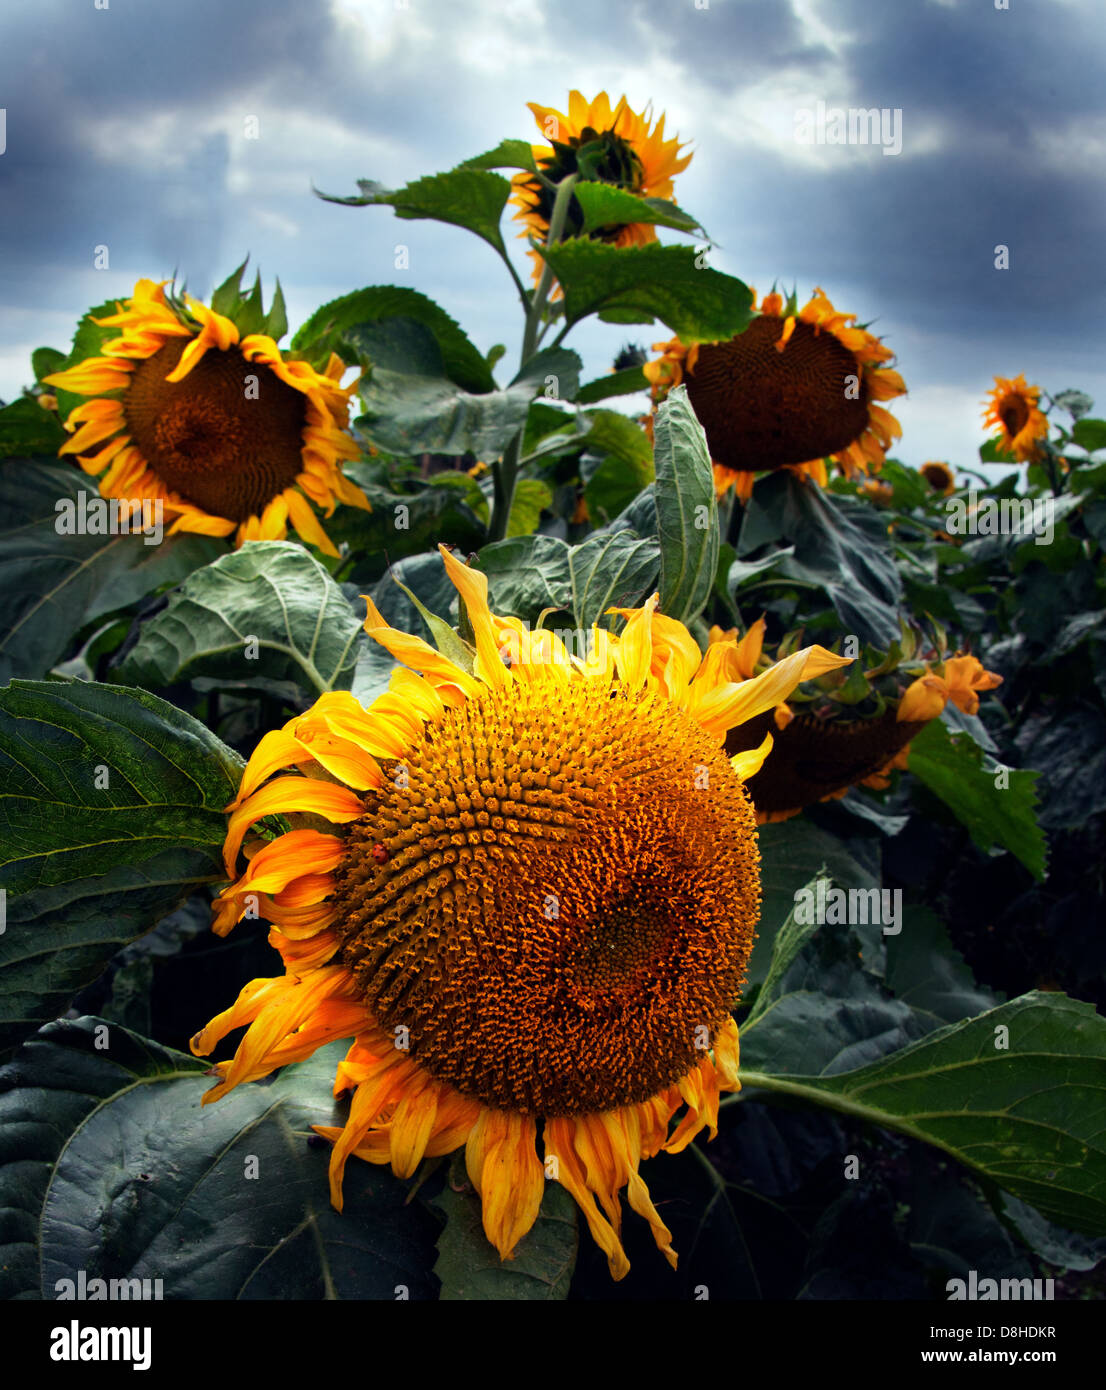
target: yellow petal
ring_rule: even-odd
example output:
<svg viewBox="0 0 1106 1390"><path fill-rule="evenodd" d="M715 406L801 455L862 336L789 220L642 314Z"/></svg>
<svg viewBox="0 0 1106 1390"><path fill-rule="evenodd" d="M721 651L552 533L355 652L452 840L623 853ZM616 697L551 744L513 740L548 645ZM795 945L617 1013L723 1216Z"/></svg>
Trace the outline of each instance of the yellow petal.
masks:
<svg viewBox="0 0 1106 1390"><path fill-rule="evenodd" d="M488 582L486 575L463 564L443 545L438 546L449 577L463 599L476 641L477 657L474 667L485 684L498 688L510 683L512 678L501 658L495 630L487 600Z"/></svg>

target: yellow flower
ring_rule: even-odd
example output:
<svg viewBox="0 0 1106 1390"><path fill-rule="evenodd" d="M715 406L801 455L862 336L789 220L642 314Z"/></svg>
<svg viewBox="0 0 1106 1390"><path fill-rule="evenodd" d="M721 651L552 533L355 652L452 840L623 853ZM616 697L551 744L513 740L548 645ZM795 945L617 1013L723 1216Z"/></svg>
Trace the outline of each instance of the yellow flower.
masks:
<svg viewBox="0 0 1106 1390"><path fill-rule="evenodd" d="M876 479L864 479L860 485L860 492L878 506L886 506L892 504L894 497L894 489L890 484L881 482Z"/></svg>
<svg viewBox="0 0 1106 1390"><path fill-rule="evenodd" d="M995 376L995 385L983 403L985 407L983 419L984 427L999 427L1000 434L996 442L999 449L1014 456L1018 462L1033 462L1041 456L1039 442L1048 436L1048 419L1039 408L1040 387L1028 385L1023 374L1010 380Z"/></svg>
<svg viewBox="0 0 1106 1390"><path fill-rule="evenodd" d="M364 493L342 474L341 461L358 457L358 449L345 430L352 387L340 387L344 364L334 355L322 374L305 362L284 358L272 338L255 332L242 337L236 323L187 295L181 307L166 298L164 284L142 279L118 313L93 322L121 329L120 336L104 343L102 353L44 379L46 384L92 398L72 410L65 425L72 435L59 452L74 455L85 472L97 477L104 497L160 500L173 532L188 531L243 541L285 538L288 525L328 554L337 555L311 504L331 515L338 501L369 510Z"/></svg>
<svg viewBox="0 0 1106 1390"><path fill-rule="evenodd" d="M985 669L976 656L962 655L947 659L939 669L929 668L908 687L899 703L897 716L900 721L926 721L938 717L950 700L967 715L976 715L979 708L979 692L994 689L1002 683L1002 677Z"/></svg>
<svg viewBox="0 0 1106 1390"><path fill-rule="evenodd" d="M642 368L652 385L655 405L676 385L685 381L691 404L706 434L714 466L716 490L720 496L732 485L743 500L750 496L757 471L788 467L824 486L827 480L824 459L834 459L845 476L854 477L881 466L892 440L902 434L897 420L877 402L903 394L906 388L899 373L883 365L893 356L877 336L851 324L856 316L839 312L819 288L803 309L787 314L781 295L768 294L747 330L727 341L686 346L677 338L653 346L662 356Z"/></svg>
<svg viewBox="0 0 1106 1390"><path fill-rule="evenodd" d="M947 463L936 461L929 461L924 463L919 471L929 486L942 495L947 496L951 494L955 486L954 473Z"/></svg>
<svg viewBox="0 0 1106 1390"><path fill-rule="evenodd" d="M632 111L623 95L613 110L606 92L602 92L589 104L579 91L569 93L569 115L535 103L527 103L549 144L532 146L535 162L553 183L579 171L584 178L588 173L579 169L578 152L582 146L597 144L601 147L594 168L599 181L620 187L641 196L672 200L674 177L688 166L693 155L679 153L687 146L676 138L664 139L665 115L653 124L651 106L639 114ZM521 236L531 235L543 242L548 233L554 195L535 175L523 172L513 176L511 204L516 207L515 220L525 223ZM657 240L655 226L645 223L623 223L593 230L588 235L617 246L640 245ZM582 235L583 214L578 200L570 201L564 236ZM532 250L535 281L539 278L543 262Z"/></svg>
<svg viewBox="0 0 1106 1390"><path fill-rule="evenodd" d="M216 901L215 931L227 933L252 904L272 926L270 940L284 958L284 976L255 981L193 1040L193 1052L207 1056L232 1029L248 1027L232 1060L220 1062L210 1101L341 1036L355 1038L335 1085L353 1093L345 1126L318 1129L331 1142L331 1199L341 1208L343 1172L351 1155L410 1177L423 1157L465 1148L468 1173L482 1200L484 1230L502 1258L508 1260L537 1217L546 1181L556 1179L573 1195L617 1279L629 1268L620 1237L622 1189L672 1265L671 1237L638 1172L641 1159L682 1149L705 1127L715 1134L720 1091L738 1090L738 1042L731 1009L740 992L759 912L759 867L753 814L743 783L762 763L771 739L732 759L722 749L727 730L774 707L798 682L846 663L817 645L801 650L752 681L729 678L734 643L714 643L704 655L683 625L656 612L656 597L630 613L620 637L596 629L587 656L570 655L557 636L490 613L486 578L442 549L443 562L465 605L475 641L471 670L387 624L370 601L365 629L403 664L368 711L347 693L331 693L257 745L231 808L224 856L230 884ZM258 821L279 813L296 827L267 840L246 838Z"/></svg>

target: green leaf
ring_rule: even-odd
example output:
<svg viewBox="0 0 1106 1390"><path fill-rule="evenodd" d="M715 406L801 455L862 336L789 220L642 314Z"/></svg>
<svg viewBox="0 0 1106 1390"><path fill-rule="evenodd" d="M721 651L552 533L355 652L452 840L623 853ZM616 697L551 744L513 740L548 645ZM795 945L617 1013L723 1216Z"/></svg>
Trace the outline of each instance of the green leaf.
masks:
<svg viewBox="0 0 1106 1390"><path fill-rule="evenodd" d="M650 389L641 367L631 367L594 380L582 386L577 393L575 399L577 404L590 404L614 396L633 394Z"/></svg>
<svg viewBox="0 0 1106 1390"><path fill-rule="evenodd" d="M466 390L479 393L494 390L495 384L489 364L452 318L432 300L413 289L393 286L370 286L350 293L323 305L303 324L292 339L292 349L323 357L343 343L347 333L361 324L399 317L417 321L429 330L439 348L444 369L448 377ZM347 349L349 362L356 361L356 353Z"/></svg>
<svg viewBox="0 0 1106 1390"><path fill-rule="evenodd" d="M1032 771L1003 769L1009 786L996 786L997 770L984 768L982 748L966 735L951 735L942 721L933 719L910 743L909 771L952 810L958 820L967 828L974 843L985 852L998 845L1012 852L1039 881L1046 873L1047 843L1036 817L1036 783L1039 773Z"/></svg>
<svg viewBox="0 0 1106 1390"><path fill-rule="evenodd" d="M376 445L393 454L412 455L424 452L453 455L471 453L486 461L502 453L510 439L524 428L531 401L554 379L558 395L570 397L575 391L579 368L577 355L561 348L540 351L507 388L472 395L447 376L440 350L430 330L414 320L395 318L359 325L347 334L348 340L372 362L371 378L360 386L366 412L356 423Z"/></svg>
<svg viewBox="0 0 1106 1390"><path fill-rule="evenodd" d="M709 597L717 568L719 545L719 525L712 466L705 434L692 409L684 386L674 388L657 412L654 424L656 480L657 533L660 546L660 611L684 623L698 615Z"/></svg>
<svg viewBox="0 0 1106 1390"><path fill-rule="evenodd" d="M607 317L611 311L632 315L610 321L651 323L657 317L688 345L696 342L725 340L744 330L751 319L751 292L740 280L697 264L697 253L690 247L653 244L619 248L586 238L573 238L552 247L538 247L564 290L566 322L569 326L595 312Z"/></svg>
<svg viewBox="0 0 1106 1390"><path fill-rule="evenodd" d="M492 610L536 622L545 609L566 610L575 629L586 630L596 623L609 628L612 620L603 617L610 606L636 606L655 585L659 567L659 548L654 540L637 536L627 528L593 533L586 541L573 547L555 537L537 535L514 538L484 546L476 563L488 576ZM556 619L546 625L558 631Z"/></svg>
<svg viewBox="0 0 1106 1390"><path fill-rule="evenodd" d="M557 1181L548 1182L536 1224L517 1246L513 1260L502 1262L483 1231L481 1199L466 1182L459 1192L450 1179L432 1204L446 1216L446 1224L438 1239L438 1258L433 1270L441 1283L441 1301L559 1301L567 1298L578 1246L575 1202Z"/></svg>
<svg viewBox="0 0 1106 1390"><path fill-rule="evenodd" d="M553 495L551 488L541 480L529 478L519 480L516 484L505 535L509 538L533 533L537 528L542 510L548 507L552 501Z"/></svg>
<svg viewBox="0 0 1106 1390"><path fill-rule="evenodd" d="M749 977L752 984L762 980L768 971L778 927L793 911L797 892L823 873L844 889L866 889L879 885L878 865L867 867L836 837L823 830L805 817L763 825L757 830L761 860L761 917L757 940L750 962ZM880 968L885 940L878 926L859 924L854 928L863 945L865 963L872 969Z"/></svg>
<svg viewBox="0 0 1106 1390"><path fill-rule="evenodd" d="M31 355L31 364L35 381L40 383L45 376L61 371L67 360L67 354L50 347L41 347L34 350Z"/></svg>
<svg viewBox="0 0 1106 1390"><path fill-rule="evenodd" d="M1009 453L999 448L998 440L1002 436L998 436L987 440L978 450L980 461L987 463L999 463L1010 464L1016 462L1012 453Z"/></svg>
<svg viewBox="0 0 1106 1390"><path fill-rule="evenodd" d="M483 154L462 162L460 168L491 170L502 168L515 168L537 173L537 167L530 144L524 140L506 139L493 149Z"/></svg>
<svg viewBox="0 0 1106 1390"><path fill-rule="evenodd" d="M634 224L654 224L676 229L691 234L706 235L698 221L668 199L643 197L614 185L593 181L582 181L575 186L574 195L583 212L582 232L589 234L611 226Z"/></svg>
<svg viewBox="0 0 1106 1390"><path fill-rule="evenodd" d="M832 1075L862 1065L903 1047L923 1034L927 1027L904 1002L891 998L880 977L862 961L860 940L848 922L831 921L834 884L820 876L800 890L813 905L822 882L827 904L826 923L800 921L799 906L804 900L796 895L787 919L776 934L770 968L741 1029L743 1062L755 1069L764 1067L776 1073ZM879 891L879 884L869 879L860 892Z"/></svg>
<svg viewBox="0 0 1106 1390"><path fill-rule="evenodd" d="M1072 430L1072 436L1076 443L1090 454L1106 447L1106 420L1091 418L1081 418L1076 420Z"/></svg>
<svg viewBox="0 0 1106 1390"><path fill-rule="evenodd" d="M978 1017L937 1030L912 1045L866 1067L832 1076L779 1076L742 1068L746 1088L761 1088L792 1100L806 1100L936 1146L969 1168L1037 1208L1046 1218L1095 1236L1106 1234L1106 1023L1089 1004L1054 993L1032 992Z"/></svg>
<svg viewBox="0 0 1106 1390"><path fill-rule="evenodd" d="M201 1107L207 1065L108 1024L86 1019L52 1025L28 1045L3 1075L0 1200L11 1214L4 1277L7 1296L55 1299L61 1279L161 1279L164 1299L432 1299L433 1219L418 1206L405 1206L405 1187L387 1171L354 1159L345 1172L343 1215L330 1208L327 1180L328 1148L308 1146L312 1125L342 1122L329 1095L336 1064L347 1048L340 1042L281 1072L271 1085L243 1085L212 1107Z"/></svg>
<svg viewBox="0 0 1106 1390"><path fill-rule="evenodd" d="M21 460L0 471L0 682L15 676L39 677L47 673L65 654L78 630L93 619L126 608L148 594L174 583L227 549L224 542L196 535L167 537L151 546L141 534L59 534L57 527L64 517L59 508L70 508L65 520L80 521L80 506L107 509L92 481L70 465Z"/></svg>
<svg viewBox="0 0 1106 1390"><path fill-rule="evenodd" d="M350 507L340 508L326 523L327 532L335 544L347 543L352 551L367 556L370 564L385 556L393 562L408 555L425 552L440 543L457 546L466 551L474 550L485 541L488 505L477 481L460 470L432 475L418 491L397 494L370 481L371 470L356 462L345 465L345 475L361 487L371 504L372 512Z"/></svg>
<svg viewBox="0 0 1106 1390"><path fill-rule="evenodd" d="M98 684L15 681L0 693L0 764L5 794L0 800L0 881L9 893L7 930L0 935L0 1046L8 1046L67 1006L74 993L97 978L116 949L153 926L198 884L222 878L221 845L227 831L223 809L236 793L242 760L189 715L145 692Z"/></svg>
<svg viewBox="0 0 1106 1390"><path fill-rule="evenodd" d="M36 399L25 396L0 409L0 458L27 457L38 455L55 456L68 437L55 412L40 405Z"/></svg>
<svg viewBox="0 0 1106 1390"><path fill-rule="evenodd" d="M348 689L364 635L358 617L328 571L301 546L287 542L249 542L191 575L165 609L141 625L137 642L116 671L121 682L162 688L201 676L248 682L256 677L293 680L311 695L334 689Z"/></svg>
<svg viewBox="0 0 1106 1390"><path fill-rule="evenodd" d="M895 996L929 1021L935 1027L977 1015L1003 1002L1003 996L976 984L971 971L951 941L946 929L934 913L927 908L913 905L904 907L901 932L887 937L886 984Z"/></svg>
<svg viewBox="0 0 1106 1390"><path fill-rule="evenodd" d="M474 666L474 650L462 640L447 622L430 611L410 588L393 575L393 580L408 598L426 624L438 651L451 660L463 670L471 674Z"/></svg>
<svg viewBox="0 0 1106 1390"><path fill-rule="evenodd" d="M824 590L846 631L885 651L901 634L898 606L903 585L887 540L885 521L866 503L831 495L784 470L758 479L743 519L737 552L742 561L765 558L756 554L765 544L777 547L770 577Z"/></svg>
<svg viewBox="0 0 1106 1390"><path fill-rule="evenodd" d="M431 219L469 229L505 256L505 249L498 225L511 190L510 180L470 162L449 172L423 177L398 190L388 190L370 180L357 180L362 193L348 198L316 193L326 201L349 206L388 205L402 219Z"/></svg>

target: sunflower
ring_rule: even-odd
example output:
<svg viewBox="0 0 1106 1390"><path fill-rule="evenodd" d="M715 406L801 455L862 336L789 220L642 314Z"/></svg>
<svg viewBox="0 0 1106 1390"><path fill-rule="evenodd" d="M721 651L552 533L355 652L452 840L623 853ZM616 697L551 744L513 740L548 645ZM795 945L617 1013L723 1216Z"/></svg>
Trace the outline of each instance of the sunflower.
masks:
<svg viewBox="0 0 1106 1390"><path fill-rule="evenodd" d="M1003 678L989 671L973 656L950 657L938 668L928 667L902 694L897 703L870 717L850 720L826 718L808 708L800 713L784 703L730 730L725 739L725 752L737 756L756 746L767 733L773 736L772 756L747 781L759 824L789 819L816 802L841 799L852 786L887 787L891 769L906 768L910 742L930 720L939 717L950 701L967 714L978 713L980 692L998 687ZM732 669L752 673L762 662L762 645L765 626L763 618L751 626L741 644L741 662L732 651L728 659ZM712 627L711 642L726 642L733 635Z"/></svg>
<svg viewBox="0 0 1106 1390"><path fill-rule="evenodd" d="M1028 385L1023 374L1010 380L995 376L995 385L983 403L985 408L983 419L985 427L996 427L1001 431L995 442L998 449L1013 456L1019 462L1033 462L1040 457L1040 441L1048 437L1048 417L1039 409L1040 387Z"/></svg>
<svg viewBox="0 0 1106 1390"><path fill-rule="evenodd" d="M98 479L103 497L160 500L174 532L187 531L244 541L285 538L288 525L327 554L337 554L310 504L332 514L338 501L369 510L368 498L341 472L341 461L360 456L346 429L350 388L339 386L345 365L333 354L322 373L303 361L284 358L272 338L258 332L242 336L235 322L187 295L181 303L166 296L164 284L142 279L117 313L91 322L122 331L102 345L102 353L43 379L46 384L91 398L70 411L65 427L72 435L58 453L76 455L81 468Z"/></svg>
<svg viewBox="0 0 1106 1390"><path fill-rule="evenodd" d="M859 485L859 493L866 497L877 506L890 506L894 499L894 489L892 485L878 480L865 478Z"/></svg>
<svg viewBox="0 0 1106 1390"><path fill-rule="evenodd" d="M651 383L654 408L673 386L685 381L692 406L705 431L714 466L715 486L719 497L732 485L741 499L749 498L757 471L789 467L825 486L827 477L824 460L832 457L846 476L855 477L881 465L892 440L902 434L897 420L877 402L903 394L906 388L899 373L883 365L894 355L877 337L861 327L848 326L857 316L838 312L820 288L801 310L777 293L767 294L748 328L728 341L685 346L678 338L653 345L662 355L642 368Z"/></svg>
<svg viewBox="0 0 1106 1390"><path fill-rule="evenodd" d="M673 199L673 178L689 166L692 154L680 155L686 144L675 138L665 139L665 114L653 124L651 105L639 114L631 110L624 95L613 110L606 92L602 92L589 104L579 90L569 93L569 115L535 103L527 103L549 144L532 146L534 159L551 185L570 175L623 188L642 197ZM511 204L517 208L514 219L525 224L521 234L546 241L553 207L554 191L532 173L524 172L513 176ZM616 246L642 245L657 240L655 226L645 223L622 223L590 230L587 235ZM565 237L584 235L584 214L578 199L570 200L564 232ZM540 276L544 261L532 250L535 282Z"/></svg>
<svg viewBox="0 0 1106 1390"><path fill-rule="evenodd" d="M947 463L938 461L928 461L921 466L920 472L925 482L935 491L944 496L950 495L955 487L955 478L952 470Z"/></svg>
<svg viewBox="0 0 1106 1390"><path fill-rule="evenodd" d="M760 906L754 814L743 785L766 757L770 741L733 759L722 751L727 730L777 705L799 682L845 663L819 646L804 648L753 681L731 681L723 671L734 644L716 643L704 656L683 625L656 612L656 596L630 614L620 637L595 629L589 655L570 657L556 636L489 612L486 577L439 548L449 576L464 600L476 646L463 664L388 626L369 600L366 630L402 663L368 711L349 693L333 692L257 746L230 811L224 863L232 882L216 900L214 930L225 935L250 908L270 923L285 975L254 981L192 1041L193 1052L207 1056L232 1029L248 1028L232 1060L219 1062L207 1102L339 1038L354 1038L334 1088L353 1092L345 1126L318 1128L331 1143L331 1202L341 1209L344 1166L352 1155L410 1177L423 1157L465 1148L468 1174L482 1201L484 1230L505 1260L536 1220L546 1179L557 1178L576 1200L616 1279L629 1268L620 1237L622 1188L672 1265L671 1238L637 1170L643 1157L682 1150L705 1127L716 1133L719 1092L738 1090L738 1042L731 1008L741 988ZM294 828L246 841L252 826L276 814Z"/></svg>

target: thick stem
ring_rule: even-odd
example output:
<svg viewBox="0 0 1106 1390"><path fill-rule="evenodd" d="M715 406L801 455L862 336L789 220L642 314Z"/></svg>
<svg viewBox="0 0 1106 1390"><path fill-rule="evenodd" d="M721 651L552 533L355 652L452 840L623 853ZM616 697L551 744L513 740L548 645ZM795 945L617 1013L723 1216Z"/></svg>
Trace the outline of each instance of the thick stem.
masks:
<svg viewBox="0 0 1106 1390"><path fill-rule="evenodd" d="M523 435L521 430L508 446L501 462L493 464L494 482L493 509L489 527L489 541L504 539L515 490ZM520 373L535 354L538 332L554 277L550 264L544 263L538 285L531 299L525 323L520 360ZM562 236L573 189L577 181L577 175L569 175L558 184L545 245L553 246Z"/></svg>

